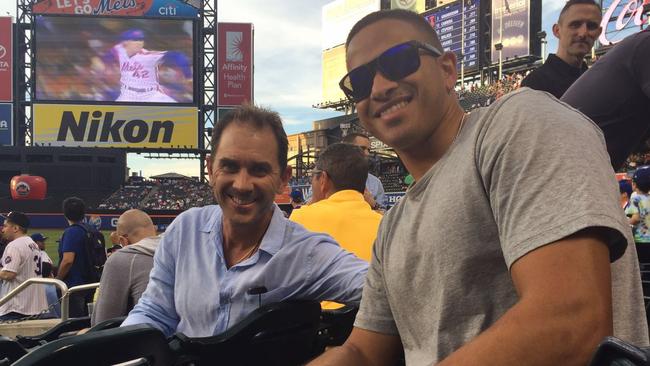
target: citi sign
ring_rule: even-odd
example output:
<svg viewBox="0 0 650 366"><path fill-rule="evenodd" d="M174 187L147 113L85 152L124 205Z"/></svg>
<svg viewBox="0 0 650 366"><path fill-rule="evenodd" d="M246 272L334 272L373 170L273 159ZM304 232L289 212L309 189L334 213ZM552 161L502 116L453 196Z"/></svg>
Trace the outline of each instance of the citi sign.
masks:
<svg viewBox="0 0 650 366"><path fill-rule="evenodd" d="M83 111L76 115L71 111L63 111L60 125L57 137L57 141L71 141L67 139L68 135L72 136L72 141L81 142L125 142L134 144L143 142L156 143L170 143L172 139L174 128L174 122L170 120L155 120L147 121L140 119L115 119L115 112L107 112L97 111L91 112L87 111Z"/></svg>

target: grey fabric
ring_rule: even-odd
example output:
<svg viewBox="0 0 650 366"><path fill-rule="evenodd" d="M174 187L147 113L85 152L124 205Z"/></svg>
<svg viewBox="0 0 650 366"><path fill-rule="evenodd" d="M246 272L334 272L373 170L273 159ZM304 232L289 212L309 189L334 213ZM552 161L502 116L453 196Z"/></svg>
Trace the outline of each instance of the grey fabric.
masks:
<svg viewBox="0 0 650 366"><path fill-rule="evenodd" d="M596 226L609 228L608 244L612 261L618 259L627 245L633 243L630 229L619 205L617 185L600 130L588 119L546 93L525 88L504 97L490 107L476 110L469 116L459 136L446 153L406 194L386 215L380 227L355 326L382 333L400 334L408 365L429 365L441 360L488 328L518 300L509 272L510 265L534 249L559 240L584 228ZM634 245L628 245L625 256L614 265L613 288L616 335L638 344L649 344L640 281Z"/></svg>
<svg viewBox="0 0 650 366"><path fill-rule="evenodd" d="M147 287L150 272L153 266L153 256L161 238L157 236L143 239L137 243L129 245L112 254L105 264L99 288L99 294L91 318L91 325L113 318L127 315L130 310L134 307Z"/></svg>

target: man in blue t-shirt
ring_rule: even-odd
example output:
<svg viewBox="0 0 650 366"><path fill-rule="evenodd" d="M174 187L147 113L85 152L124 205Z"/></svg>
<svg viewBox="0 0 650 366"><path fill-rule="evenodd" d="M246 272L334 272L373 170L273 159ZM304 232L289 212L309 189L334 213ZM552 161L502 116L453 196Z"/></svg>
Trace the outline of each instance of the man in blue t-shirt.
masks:
<svg viewBox="0 0 650 366"><path fill-rule="evenodd" d="M80 198L74 197L69 197L63 201L63 209L64 215L70 226L64 232L58 249L59 255L59 268L57 278L65 282L68 287L72 287L85 284L90 283L90 278L87 254L85 248L85 230L80 226L85 216L85 204ZM86 303L92 302L93 290L88 290L72 293L69 300L69 317L82 317L88 315Z"/></svg>

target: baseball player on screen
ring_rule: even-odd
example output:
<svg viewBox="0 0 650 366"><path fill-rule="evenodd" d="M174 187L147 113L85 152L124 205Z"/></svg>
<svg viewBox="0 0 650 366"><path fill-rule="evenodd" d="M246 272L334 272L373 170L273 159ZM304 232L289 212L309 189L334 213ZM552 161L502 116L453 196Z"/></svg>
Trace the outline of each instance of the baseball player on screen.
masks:
<svg viewBox="0 0 650 366"><path fill-rule="evenodd" d="M165 93L158 80L158 68L163 63L170 63L181 68L186 78L191 77L191 69L186 57L182 53L175 51L151 51L144 48L145 33L139 29L130 29L121 34L119 43L112 48L111 53L119 61L120 83L120 94L115 101L174 103L178 102Z"/></svg>

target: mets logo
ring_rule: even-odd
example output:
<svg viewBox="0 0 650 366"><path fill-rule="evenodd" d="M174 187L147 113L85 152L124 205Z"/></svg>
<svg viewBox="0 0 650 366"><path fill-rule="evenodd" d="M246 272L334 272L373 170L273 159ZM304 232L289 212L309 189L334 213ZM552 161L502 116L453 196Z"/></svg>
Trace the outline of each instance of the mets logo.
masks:
<svg viewBox="0 0 650 366"><path fill-rule="evenodd" d="M404 9L412 9L416 6L417 0L398 0L394 2L397 4L397 8Z"/></svg>
<svg viewBox="0 0 650 366"><path fill-rule="evenodd" d="M86 222L90 225L94 226L97 230L100 230L101 228L102 221L100 216L96 215L93 215L86 219Z"/></svg>
<svg viewBox="0 0 650 366"><path fill-rule="evenodd" d="M24 182L20 182L16 185L15 189L18 195L22 197L25 197L29 195L31 189L28 183Z"/></svg>

